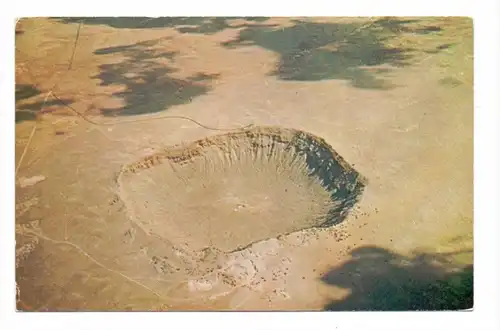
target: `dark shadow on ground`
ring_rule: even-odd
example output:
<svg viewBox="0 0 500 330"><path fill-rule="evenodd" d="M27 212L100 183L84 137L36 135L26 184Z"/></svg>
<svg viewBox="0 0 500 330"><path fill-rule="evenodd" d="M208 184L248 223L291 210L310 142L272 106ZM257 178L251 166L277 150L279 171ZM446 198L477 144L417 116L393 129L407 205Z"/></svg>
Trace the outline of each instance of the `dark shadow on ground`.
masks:
<svg viewBox="0 0 500 330"><path fill-rule="evenodd" d="M116 86L119 91L112 93L113 96L123 101L124 106L110 107L101 109L102 115L135 115L159 112L167 109L172 106L188 103L195 97L205 94L210 90L210 82L218 76L217 74L198 73L183 79L171 77L177 71L172 65L176 53L154 48L160 40L150 40L129 45L97 49L94 53L98 55L107 55L111 54L123 58L120 62L100 65L100 73L92 78L99 79L101 86Z"/></svg>
<svg viewBox="0 0 500 330"><path fill-rule="evenodd" d="M64 98L60 100L54 99L45 101L40 101L28 103L16 106L15 121L17 123L30 120L36 120L38 114L54 113L65 108L67 103L68 106L74 101L71 99Z"/></svg>
<svg viewBox="0 0 500 330"><path fill-rule="evenodd" d="M402 34L412 34L423 35L440 32L441 28L436 26L423 26L417 19L407 20L388 18L381 18L368 24L354 23L339 24L335 23L315 23L298 20L294 20L294 25L283 28L260 26L247 27L240 31L238 38L222 43L224 47L232 48L246 46L258 46L280 54L280 59L271 75L275 75L284 80L305 81L315 81L329 79L336 79L348 81L352 86L369 89L388 89L394 87L386 77L392 68L410 65L418 49L392 46L391 41ZM445 48L436 48L437 52Z"/></svg>
<svg viewBox="0 0 500 330"><path fill-rule="evenodd" d="M106 25L114 28L127 29L142 29L165 28L173 28L182 33L213 34L229 28L238 28L251 25L255 22L263 22L269 18L263 17L174 17L159 17L155 18L149 17L97 17L93 18L71 17L66 18L55 18L63 23L81 23L91 25ZM236 19L243 19L246 23L235 25L231 23Z"/></svg>
<svg viewBox="0 0 500 330"><path fill-rule="evenodd" d="M17 123L30 120L35 120L37 112L41 109L41 104L35 103L24 104L22 101L32 98L41 94L41 92L36 86L28 84L15 84L15 100L16 104L15 121ZM20 106L19 103L23 103Z"/></svg>
<svg viewBox="0 0 500 330"><path fill-rule="evenodd" d="M15 99L16 103L22 100L30 98L39 95L41 92L36 86L27 84L16 84L15 89Z"/></svg>
<svg viewBox="0 0 500 330"><path fill-rule="evenodd" d="M35 120L37 112L35 111L16 111L15 114L15 123L20 123L24 121L26 121Z"/></svg>
<svg viewBox="0 0 500 330"><path fill-rule="evenodd" d="M450 260L455 255L461 253L469 253L473 251L464 251L453 254L442 254L418 253L412 257L407 257L376 246L364 246L351 251L352 259L341 266L331 270L322 277L322 281L327 284L351 290L350 294L344 299L330 302L324 309L331 311L354 311L358 310L383 311L438 310L458 310L469 309L473 307L473 265L457 266Z"/></svg>
<svg viewBox="0 0 500 330"><path fill-rule="evenodd" d="M28 99L39 96L43 92L34 85L26 84L16 84L15 89L15 100L16 104L15 113L15 122L18 123L25 121L36 120L37 114L54 112L65 108L65 104L72 104L74 100L66 98L59 100L52 96L43 101L39 97L32 101Z"/></svg>

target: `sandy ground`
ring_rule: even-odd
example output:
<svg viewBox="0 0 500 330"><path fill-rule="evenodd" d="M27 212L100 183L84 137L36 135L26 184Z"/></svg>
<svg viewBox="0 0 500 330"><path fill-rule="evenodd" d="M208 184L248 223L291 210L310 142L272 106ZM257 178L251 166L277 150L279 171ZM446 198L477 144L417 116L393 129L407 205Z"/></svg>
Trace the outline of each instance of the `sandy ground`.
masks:
<svg viewBox="0 0 500 330"><path fill-rule="evenodd" d="M472 268L473 142L473 62L472 21L460 18L398 19L385 18L209 19L101 19L79 24L79 19L27 19L19 21L16 31L16 177L16 258L19 310L325 310L434 308L443 294L434 289L428 298L429 288L440 280L461 282ZM322 230L311 229L263 241L236 253L222 255L215 250L190 251L144 231L131 220L118 193L116 177L122 167L172 144L185 143L221 133L181 118L162 118L166 116L185 116L212 128L229 129L248 125L296 128L321 137L368 181L361 199L341 224ZM62 104L61 100L94 121L88 122Z"/></svg>

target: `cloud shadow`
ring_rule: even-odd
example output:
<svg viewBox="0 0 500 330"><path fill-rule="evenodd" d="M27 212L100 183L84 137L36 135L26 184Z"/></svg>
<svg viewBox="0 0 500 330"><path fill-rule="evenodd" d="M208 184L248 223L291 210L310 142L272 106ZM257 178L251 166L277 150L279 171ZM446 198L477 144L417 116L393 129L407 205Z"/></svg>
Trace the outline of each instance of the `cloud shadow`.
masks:
<svg viewBox="0 0 500 330"><path fill-rule="evenodd" d="M160 40L149 40L134 44L122 46L102 48L95 51L95 55L112 55L121 59L119 62L99 65L100 73L91 78L100 80L100 86L116 86L117 91L112 93L112 96L122 101L123 105L102 108L101 113L106 116L127 115L138 115L163 111L173 106L189 103L193 98L205 94L211 89L210 82L218 77L219 74L197 73L186 78L177 78L173 76L178 70L173 67L176 52L166 52L162 49L154 48Z"/></svg>
<svg viewBox="0 0 500 330"><path fill-rule="evenodd" d="M237 38L221 43L225 47L230 48L254 46L261 47L279 54L280 58L274 70L268 74L274 75L283 80L300 81L316 81L334 79L347 81L354 87L366 89L379 89L383 90L395 87L390 81L388 75L394 68L411 65L414 57L419 50L414 48L392 46L391 42L403 33L416 35L420 35L440 32L442 28L435 26L422 26L418 20L407 20L392 18L381 18L368 24L354 23L315 23L298 20L294 20L293 26L283 27L255 26L242 29ZM446 48L437 48L437 52Z"/></svg>
<svg viewBox="0 0 500 330"><path fill-rule="evenodd" d="M375 246L364 246L351 251L351 259L342 265L327 272L321 279L326 284L346 289L350 289L351 293L344 299L332 301L325 306L325 310L332 311L376 311L461 310L473 308L473 265L458 265L452 262L450 258L457 254L472 253L472 251L462 251L450 254L418 252L414 255L409 257Z"/></svg>
<svg viewBox="0 0 500 330"><path fill-rule="evenodd" d="M54 18L62 23L81 23L91 25L103 25L119 29L148 29L171 28L175 29L180 33L189 33L210 35L228 29L234 29L253 25L257 22L267 21L268 17L96 17L92 18L84 17L69 17L65 18ZM232 24L235 19L244 20L245 23L239 24Z"/></svg>

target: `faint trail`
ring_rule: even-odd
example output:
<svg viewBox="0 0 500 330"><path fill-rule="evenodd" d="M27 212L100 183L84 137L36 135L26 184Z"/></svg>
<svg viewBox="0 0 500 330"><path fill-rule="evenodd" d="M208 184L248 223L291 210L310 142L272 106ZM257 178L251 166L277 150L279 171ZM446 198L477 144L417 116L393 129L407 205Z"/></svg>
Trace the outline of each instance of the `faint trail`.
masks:
<svg viewBox="0 0 500 330"><path fill-rule="evenodd" d="M40 113L45 106L47 100L51 95L61 103L65 107L69 109L79 117L91 124L99 126L111 126L121 124L140 122L164 119L178 119L190 121L203 128L216 131L231 131L250 128L253 124L246 125L246 126L231 128L223 128L211 127L186 116L164 116L152 118L147 118L128 120L101 122L97 122L89 118L89 117L78 111L65 102L55 94L54 90L59 82L64 78L72 68L75 56L83 20L81 20L78 25L72 52L65 74L52 87L48 92L40 109ZM23 162L25 156L31 144L32 140L37 128L37 123L36 119L34 124L27 143L23 151L19 161L16 166L15 175L16 176ZM156 18L148 18L145 22L155 19ZM39 90L43 90L38 85L34 84ZM16 24L20 20L16 19ZM31 113L34 111L27 111Z"/></svg>
<svg viewBox="0 0 500 330"><path fill-rule="evenodd" d="M71 70L73 62L76 49L80 33L80 29L81 29L82 22L81 21L78 25L77 31L74 44L72 53L67 70L67 71Z"/></svg>
<svg viewBox="0 0 500 330"><path fill-rule="evenodd" d="M33 137L36 131L37 125L37 121L35 120L34 124L27 143L24 149L20 159L16 167L15 173L15 177L16 177L19 169L30 145ZM80 30L82 23L81 21L78 26L77 32L74 45L72 52L72 54L69 62L67 70L65 74L66 76L71 68L71 67L74 60L74 57L76 50L77 43L79 38ZM42 105L41 110L43 109L46 103L48 98L50 95L54 95L53 92L54 89L57 85L62 79L62 78L55 83L47 94ZM19 18L16 22L16 25L19 20Z"/></svg>
<svg viewBox="0 0 500 330"><path fill-rule="evenodd" d="M223 128L211 127L186 116L170 116L170 115L152 118L147 118L128 120L115 121L101 122L97 122L91 119L87 116L78 111L65 102L55 94L54 90L56 87L61 78L52 87L48 92L44 100L41 110L43 110L48 98L52 95L55 98L64 106L84 120L93 125L100 126L112 126L114 125L148 121L164 119L177 119L190 121L203 128L216 131L226 131L243 130L252 127L253 123L245 126L232 128ZM32 140L37 128L37 121L35 121L27 143L23 151L15 171L15 176L16 176L23 162L25 156L31 144ZM78 25L72 52L65 75L63 77L71 70L74 60L82 24L81 20Z"/></svg>
<svg viewBox="0 0 500 330"><path fill-rule="evenodd" d="M61 244L70 246L78 250L82 254L96 264L100 266L110 272L116 274L137 285L151 292L155 295L163 300L165 299L164 297L152 289L145 285L139 282L116 270L109 268L97 260L85 251L79 246L71 242L67 241L61 241L50 238L33 230L24 227L23 232L28 233L37 237L44 240L51 242L55 244Z"/></svg>
<svg viewBox="0 0 500 330"><path fill-rule="evenodd" d="M191 121L199 126L209 130L224 131L244 130L253 126L253 123L245 126L232 128L221 128L211 127L201 123L189 117L183 116L173 116L169 115L152 118L147 118L127 120L112 121L102 122L97 122L89 118L72 107L61 99L54 93L51 94L63 105L69 109L82 119L94 125L101 126L111 126L121 124L141 122L148 121L164 119L181 119Z"/></svg>
<svg viewBox="0 0 500 330"><path fill-rule="evenodd" d="M17 177L17 174L20 167L26 154L36 130L37 126L37 122L35 121L31 132L29 138L25 147L18 163L15 170L15 177Z"/></svg>
<svg viewBox="0 0 500 330"><path fill-rule="evenodd" d="M209 294L204 297L199 296L188 298L177 298L169 297L167 298L144 284L138 281L139 279L175 283L168 292L173 291L181 285L193 280L198 280L213 274L217 275L227 270L230 266L217 270L215 270L201 276L196 277L192 277L186 280L179 281L175 281L158 278L142 278L134 279L118 271L108 267L93 257L79 246L77 244L67 241L56 240L46 236L34 230L24 227L20 233L23 234L29 234L54 244L65 245L72 247L80 253L99 266L110 272L120 276L128 281L133 283L149 291L159 298L164 302L170 301L175 302L187 302L197 300L213 299L218 297L227 295L239 288L244 287L251 289L250 285L253 280L255 275L245 282L230 289L216 294ZM25 308L33 309L30 306L22 306ZM20 301L21 304L25 304Z"/></svg>

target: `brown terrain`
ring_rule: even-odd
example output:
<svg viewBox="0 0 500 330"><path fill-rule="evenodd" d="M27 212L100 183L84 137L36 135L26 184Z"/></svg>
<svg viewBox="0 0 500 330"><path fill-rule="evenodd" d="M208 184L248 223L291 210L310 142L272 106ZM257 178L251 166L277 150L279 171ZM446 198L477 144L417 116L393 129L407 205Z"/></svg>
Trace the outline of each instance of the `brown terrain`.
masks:
<svg viewBox="0 0 500 330"><path fill-rule="evenodd" d="M473 55L472 20L465 18L222 18L175 18L21 18L16 27L16 250L17 309L22 311L145 310L370 310L455 309L472 308L473 110Z"/></svg>

